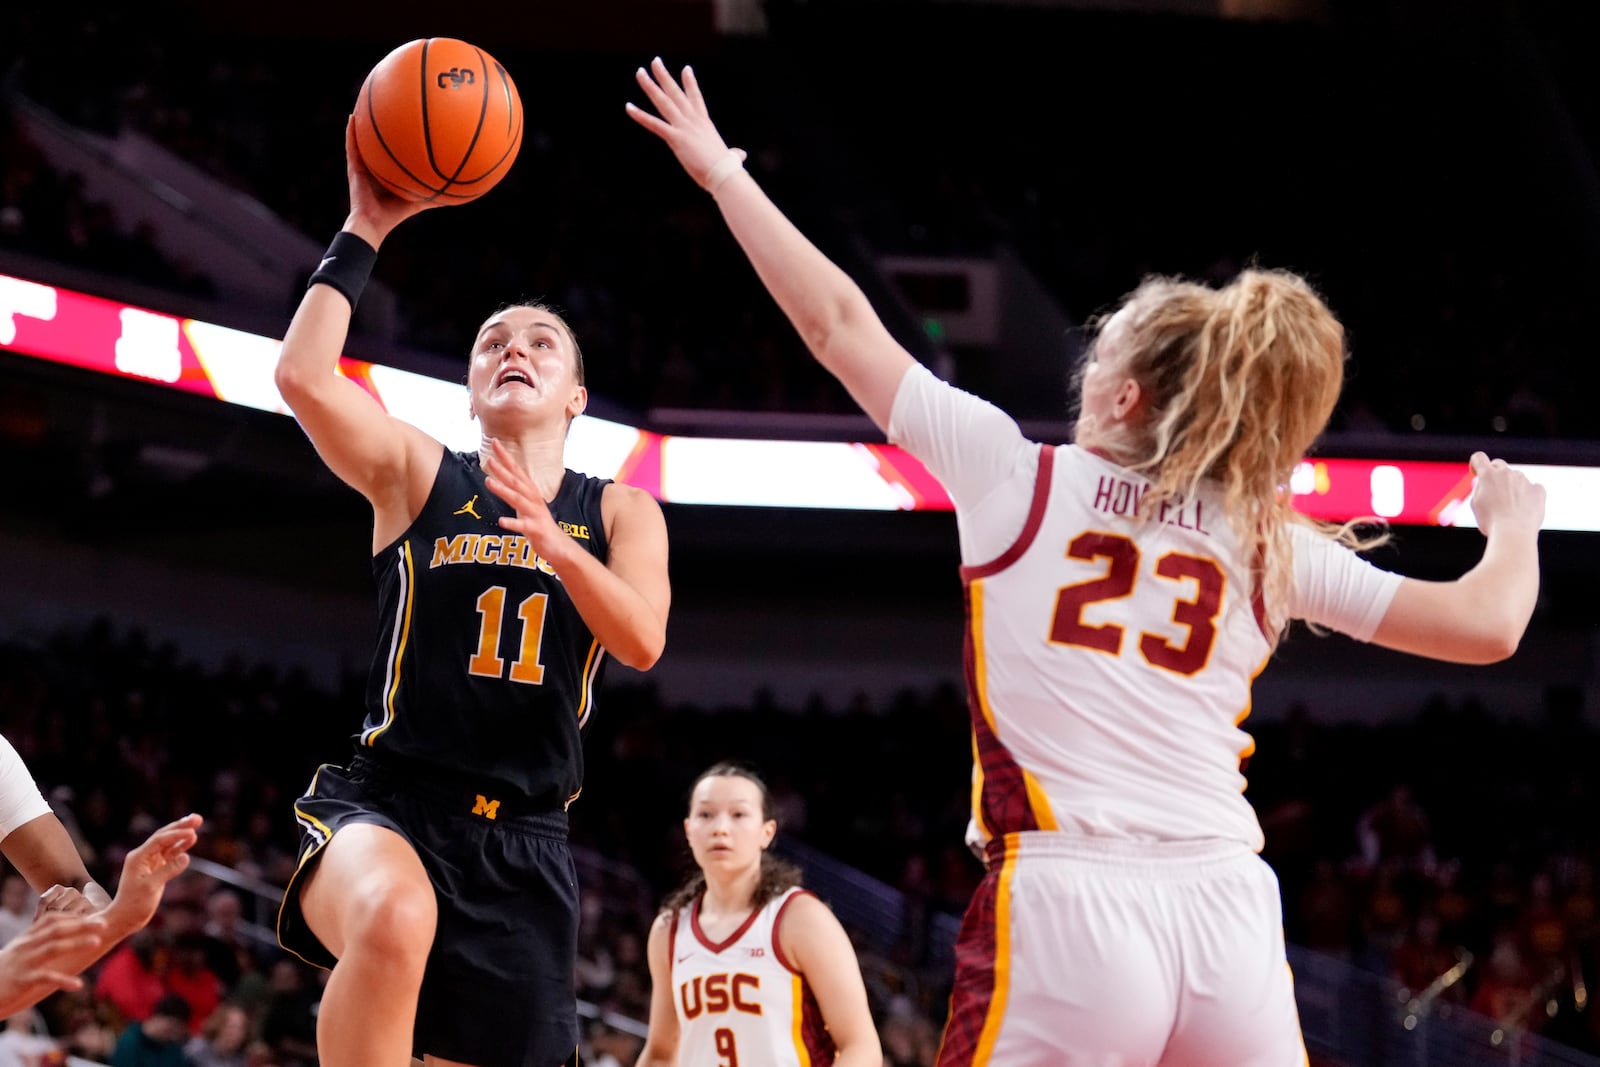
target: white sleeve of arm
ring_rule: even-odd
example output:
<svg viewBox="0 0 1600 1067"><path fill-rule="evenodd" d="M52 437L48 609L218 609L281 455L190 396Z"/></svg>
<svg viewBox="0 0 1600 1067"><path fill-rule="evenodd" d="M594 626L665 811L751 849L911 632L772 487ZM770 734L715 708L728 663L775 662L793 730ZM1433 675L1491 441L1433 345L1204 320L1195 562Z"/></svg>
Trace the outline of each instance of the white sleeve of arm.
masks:
<svg viewBox="0 0 1600 1067"><path fill-rule="evenodd" d="M15 749L7 739L0 737L0 840L24 824L51 811L30 772Z"/></svg>
<svg viewBox="0 0 1600 1067"><path fill-rule="evenodd" d="M915 455L941 483L959 511L969 512L1004 481L1017 475L1021 464L1036 468L1038 447L1026 439L1014 419L995 406L940 379L922 364L914 364L902 378L890 413L888 439Z"/></svg>
<svg viewBox="0 0 1600 1067"><path fill-rule="evenodd" d="M1289 528L1293 547L1294 589L1293 617L1330 628L1361 641L1370 641L1403 580L1402 576L1378 568L1347 547L1309 528L1296 524Z"/></svg>

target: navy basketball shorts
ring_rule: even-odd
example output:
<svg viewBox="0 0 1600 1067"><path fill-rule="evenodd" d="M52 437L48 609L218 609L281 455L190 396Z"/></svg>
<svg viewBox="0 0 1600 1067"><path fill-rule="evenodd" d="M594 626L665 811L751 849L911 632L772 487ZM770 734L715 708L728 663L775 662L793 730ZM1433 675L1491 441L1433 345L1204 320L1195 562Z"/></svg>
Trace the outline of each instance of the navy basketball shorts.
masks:
<svg viewBox="0 0 1600 1067"><path fill-rule="evenodd" d="M323 764L294 810L302 829L299 865L287 888L277 924L281 946L313 965L330 969L337 960L308 927L300 908L299 893L324 848L341 827L361 823L383 826L403 836L415 849L437 892L438 924L420 993L413 1046L416 1057L428 1054L481 1067L553 1067L574 1062L579 1038L574 981L578 918L576 875L568 844L565 811L517 811L509 802L465 787L403 779L359 754L348 769Z"/></svg>

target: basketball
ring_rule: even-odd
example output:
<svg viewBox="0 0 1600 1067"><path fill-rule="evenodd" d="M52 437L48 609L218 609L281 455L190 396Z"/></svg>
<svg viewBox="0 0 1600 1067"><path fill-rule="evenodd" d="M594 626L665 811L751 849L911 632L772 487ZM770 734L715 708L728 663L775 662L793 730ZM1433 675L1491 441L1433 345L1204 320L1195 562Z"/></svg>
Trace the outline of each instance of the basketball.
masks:
<svg viewBox="0 0 1600 1067"><path fill-rule="evenodd" d="M393 50L370 71L359 93L354 114L355 139L363 162L379 186L407 200L464 203L483 195L502 179L516 158L523 132L523 108L514 82L501 64L475 45L452 38L416 39Z"/></svg>

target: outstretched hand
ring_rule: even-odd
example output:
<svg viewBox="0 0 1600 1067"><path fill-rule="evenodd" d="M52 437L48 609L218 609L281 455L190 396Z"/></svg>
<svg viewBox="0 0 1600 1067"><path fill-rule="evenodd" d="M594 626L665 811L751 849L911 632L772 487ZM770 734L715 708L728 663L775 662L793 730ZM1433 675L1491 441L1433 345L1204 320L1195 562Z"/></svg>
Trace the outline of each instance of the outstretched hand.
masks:
<svg viewBox="0 0 1600 1067"><path fill-rule="evenodd" d="M481 463L487 475L486 483L491 492L515 509L516 515L499 519L501 527L524 536L539 556L553 565L564 550L570 549L571 539L557 524L541 491L533 479L518 467L499 441L491 440L488 448L481 453Z"/></svg>
<svg viewBox="0 0 1600 1067"><path fill-rule="evenodd" d="M1490 459L1483 451L1472 453L1469 464L1477 482L1471 500L1472 511L1482 532L1487 536L1492 530L1521 525L1536 533L1544 521L1546 493L1544 487L1533 483L1522 473L1514 470L1502 459Z"/></svg>
<svg viewBox="0 0 1600 1067"><path fill-rule="evenodd" d="M105 911L108 917L114 917L118 928L124 933L131 933L147 924L156 911L167 883L185 870L190 863L189 851L196 843L202 819L198 814L191 814L160 828L126 856L115 898Z"/></svg>
<svg viewBox="0 0 1600 1067"><path fill-rule="evenodd" d="M742 150L730 149L710 119L705 101L691 66L683 67L681 87L659 57L652 61L648 70L642 67L636 71L636 80L659 115L653 115L630 102L626 106L626 112L632 119L667 143L682 166L697 183L713 192L712 181L725 175L712 172L732 155L743 161L745 154Z"/></svg>
<svg viewBox="0 0 1600 1067"><path fill-rule="evenodd" d="M404 199L384 189L372 176L361 156L355 133L354 120L353 115L347 120L345 139L350 206L350 213L345 228L361 237L375 247L400 223L425 210L440 206L440 201L413 201Z"/></svg>
<svg viewBox="0 0 1600 1067"><path fill-rule="evenodd" d="M86 965L80 961L97 957L105 942L107 929L105 920L97 916L52 912L35 922L0 950L0 1018L8 1017L36 1003L57 990L78 990L84 984L77 974Z"/></svg>

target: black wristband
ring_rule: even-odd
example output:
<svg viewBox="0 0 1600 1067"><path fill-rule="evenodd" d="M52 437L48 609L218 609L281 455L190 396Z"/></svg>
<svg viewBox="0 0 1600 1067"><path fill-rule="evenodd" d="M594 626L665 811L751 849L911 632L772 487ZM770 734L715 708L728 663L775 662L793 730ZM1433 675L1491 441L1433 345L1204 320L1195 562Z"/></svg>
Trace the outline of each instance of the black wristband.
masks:
<svg viewBox="0 0 1600 1067"><path fill-rule="evenodd" d="M347 231L340 231L333 240L320 264L310 277L308 285L325 284L344 294L353 311L370 277L378 252L362 238Z"/></svg>

